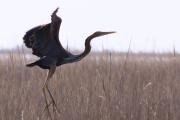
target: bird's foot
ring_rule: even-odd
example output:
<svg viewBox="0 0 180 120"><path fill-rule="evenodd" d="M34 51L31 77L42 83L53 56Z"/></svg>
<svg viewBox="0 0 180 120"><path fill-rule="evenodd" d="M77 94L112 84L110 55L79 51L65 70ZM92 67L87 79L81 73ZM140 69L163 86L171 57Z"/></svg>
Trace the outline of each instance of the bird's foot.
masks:
<svg viewBox="0 0 180 120"><path fill-rule="evenodd" d="M55 101L53 100L47 105L46 105L42 112L43 114L47 109L49 112L49 108L52 104L53 112L55 113L56 111L59 115L60 113L60 112L57 106Z"/></svg>
<svg viewBox="0 0 180 120"><path fill-rule="evenodd" d="M47 103L46 105L39 116L39 120L41 120L42 117L45 111L47 110L47 112L51 120L52 120L52 117L50 112L49 107L52 103L51 101L48 105Z"/></svg>
<svg viewBox="0 0 180 120"><path fill-rule="evenodd" d="M51 102L53 106L53 112L58 112L56 113L60 114L60 112L55 101L54 100L53 98L52 101L53 102Z"/></svg>

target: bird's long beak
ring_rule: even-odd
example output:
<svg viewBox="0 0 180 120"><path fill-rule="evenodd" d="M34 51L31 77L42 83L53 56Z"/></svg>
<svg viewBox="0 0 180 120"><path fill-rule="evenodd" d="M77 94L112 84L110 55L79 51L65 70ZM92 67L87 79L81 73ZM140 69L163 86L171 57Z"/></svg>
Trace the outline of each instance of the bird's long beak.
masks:
<svg viewBox="0 0 180 120"><path fill-rule="evenodd" d="M103 36L104 35L115 33L117 32L113 31L111 32L102 32Z"/></svg>
<svg viewBox="0 0 180 120"><path fill-rule="evenodd" d="M97 32L98 34L98 36L102 36L110 34L117 33L114 31L110 31L112 32Z"/></svg>
<svg viewBox="0 0 180 120"><path fill-rule="evenodd" d="M57 9L52 13L52 15L56 15L56 14L58 11L59 7L55 8Z"/></svg>

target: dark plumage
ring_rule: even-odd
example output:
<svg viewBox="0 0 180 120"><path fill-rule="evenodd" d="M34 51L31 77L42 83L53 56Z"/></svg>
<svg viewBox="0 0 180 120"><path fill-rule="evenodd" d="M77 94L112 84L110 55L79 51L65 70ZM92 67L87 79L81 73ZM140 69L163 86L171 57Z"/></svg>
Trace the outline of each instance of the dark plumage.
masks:
<svg viewBox="0 0 180 120"><path fill-rule="evenodd" d="M61 24L62 21L61 18L56 15L58 8L52 13L51 18L51 23L45 25L41 25L33 28L27 32L26 33L23 38L24 42L27 47L32 49L32 54L36 55L36 56L40 57L40 59L32 63L26 65L29 67L31 67L37 65L42 68L45 69L49 69L49 73L46 81L43 88L44 96L45 94L45 88L47 89L51 98L53 102L53 105L55 105L54 99L53 98L48 88L47 83L54 73L57 65L58 66L68 63L76 62L82 59L83 58L90 52L91 48L90 43L93 38L109 34L113 33L115 32L102 32L98 31L86 38L85 43L85 48L84 52L78 55L74 55L65 50L62 46L59 40L59 31ZM47 107L48 105L47 100L45 96L46 102Z"/></svg>

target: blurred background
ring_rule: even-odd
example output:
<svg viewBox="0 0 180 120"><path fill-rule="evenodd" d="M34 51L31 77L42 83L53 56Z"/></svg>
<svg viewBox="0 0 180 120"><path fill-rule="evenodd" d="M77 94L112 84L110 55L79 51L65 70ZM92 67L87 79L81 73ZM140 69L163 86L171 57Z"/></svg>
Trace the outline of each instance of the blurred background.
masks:
<svg viewBox="0 0 180 120"><path fill-rule="evenodd" d="M50 23L50 16L53 11L58 7L60 8L57 14L63 19L60 32L60 40L64 47L68 46L70 50L80 50L84 49L84 41L86 37L96 31L116 31L117 33L112 35L106 36L93 40L92 45L93 51L100 51L104 50L117 51L127 51L130 44L131 51L136 52L171 52L175 49L178 53L180 50L180 1L176 0L107 0L78 0L74 1L70 0L50 0L52 1L44 0L30 0L32 1L17 0L15 1L8 0L4 1L0 1L0 13L1 17L0 28L0 49L12 49L17 47L23 45L22 37L24 36L25 32L34 27L38 25Z"/></svg>

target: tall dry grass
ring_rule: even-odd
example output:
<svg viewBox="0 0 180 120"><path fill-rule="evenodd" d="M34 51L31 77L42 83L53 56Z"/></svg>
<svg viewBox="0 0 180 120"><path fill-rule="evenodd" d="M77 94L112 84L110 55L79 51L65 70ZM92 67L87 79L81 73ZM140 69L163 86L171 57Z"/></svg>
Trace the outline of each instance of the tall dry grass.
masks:
<svg viewBox="0 0 180 120"><path fill-rule="evenodd" d="M79 62L59 67L50 82L50 88L56 101L61 114L54 114L54 118L58 120L180 120L180 59L178 55L174 56L170 54L165 55L161 54L130 54L127 56L124 54L110 53L106 52L101 54L91 54L86 58ZM46 71L37 67L29 68L25 67L25 64L30 61L24 53L23 55L21 51L15 53L11 52L0 57L0 120L37 120L45 106L45 103L41 88L46 77ZM48 116L45 112L42 116L42 120L48 120Z"/></svg>

